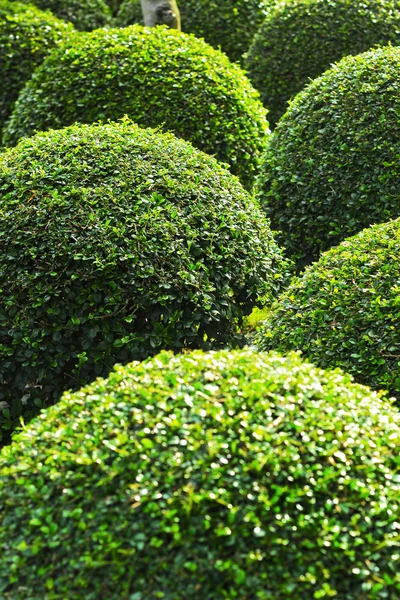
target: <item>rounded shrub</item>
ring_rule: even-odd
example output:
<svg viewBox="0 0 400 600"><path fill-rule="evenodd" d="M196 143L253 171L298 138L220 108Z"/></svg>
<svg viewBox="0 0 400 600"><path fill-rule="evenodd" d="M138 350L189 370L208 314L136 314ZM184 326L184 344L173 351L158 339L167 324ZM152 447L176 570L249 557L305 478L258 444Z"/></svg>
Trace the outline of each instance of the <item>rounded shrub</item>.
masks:
<svg viewBox="0 0 400 600"><path fill-rule="evenodd" d="M182 31L192 33L200 38L204 38L206 42L215 48L221 48L232 61L241 61L243 55L248 49L253 36L265 18L271 5L275 4L276 0L187 0L177 3L180 11ZM142 21L141 0L123 0L115 22L120 26L124 27Z"/></svg>
<svg viewBox="0 0 400 600"><path fill-rule="evenodd" d="M41 9L45 10L49 10L55 15L61 19L71 22L77 30L89 31L111 24L111 11L105 0L23 0L32 3Z"/></svg>
<svg viewBox="0 0 400 600"><path fill-rule="evenodd" d="M28 417L39 407L56 401L63 390L78 387L99 375L106 375L114 363L145 358L163 348L178 350L188 347L219 347L242 342L237 330L243 317L266 293L266 301L277 291L285 263L260 210L236 179L214 159L170 135L142 129L126 121L119 124L80 126L45 133L21 142L17 148L5 152L0 158L0 239L2 246L0 257L0 400L8 405L3 417L4 427L10 427L21 413Z"/></svg>
<svg viewBox="0 0 400 600"><path fill-rule="evenodd" d="M400 49L389 46L342 59L338 64L308 85L294 100L276 128L267 149L258 182L258 196L271 222L272 228L280 232L278 238L291 256L296 259L299 268L319 257L320 253L367 226L400 216L400 197L397 183L400 171L400 123L398 117L400 113L400 90L399 85Z"/></svg>
<svg viewBox="0 0 400 600"><path fill-rule="evenodd" d="M276 9L271 11L255 36L245 60L246 69L253 84L260 92L264 104L269 110L269 120L275 124L287 109L287 102L303 89L306 83L323 73L331 64L345 56L359 54L378 44L386 45L389 41L396 45L400 45L400 6L391 0L337 0L330 2L323 0L294 0L290 2L280 3Z"/></svg>
<svg viewBox="0 0 400 600"><path fill-rule="evenodd" d="M199 351L175 357L165 352L144 363L117 367L107 380L101 380L74 394L65 394L59 404L45 412L21 433L0 457L0 489L3 509L0 514L0 589L5 600L73 598L77 600L163 598L213 600L223 598L274 600L278 598L339 598L343 600L397 599L400 588L398 564L399 456L400 431L397 412L369 389L352 383L348 375L325 372L301 361L295 353L286 358L247 351L204 353Z"/></svg>
<svg viewBox="0 0 400 600"><path fill-rule="evenodd" d="M308 267L300 278L294 280L274 306L259 337L260 347L265 350L272 348L285 352L294 349L301 350L305 356L322 367L338 366L350 373L360 382L377 389L384 388L400 400L400 286L399 273L400 251L400 221L396 220L385 224L376 225L345 241L323 254L318 262Z"/></svg>
<svg viewBox="0 0 400 600"><path fill-rule="evenodd" d="M20 91L35 69L55 45L59 43L66 35L74 32L71 26L56 18L48 12L44 12L31 5L26 5L22 3L2 0L0 4L0 69L2 77L2 82L0 94L0 134L6 120L10 115L16 100Z"/></svg>
<svg viewBox="0 0 400 600"><path fill-rule="evenodd" d="M87 123L110 119L115 120L126 115L142 126L161 126L166 130L172 130L177 136L191 141L193 145L229 163L233 173L238 175L244 184L250 188L259 163L259 155L265 148L268 130L265 111L256 92L240 68L231 64L225 56L197 38L164 27L146 28L137 25L124 29L104 30L78 35L51 54L25 88L20 96L4 137L5 144L14 144L20 137L30 135L36 130L62 127L78 121Z"/></svg>

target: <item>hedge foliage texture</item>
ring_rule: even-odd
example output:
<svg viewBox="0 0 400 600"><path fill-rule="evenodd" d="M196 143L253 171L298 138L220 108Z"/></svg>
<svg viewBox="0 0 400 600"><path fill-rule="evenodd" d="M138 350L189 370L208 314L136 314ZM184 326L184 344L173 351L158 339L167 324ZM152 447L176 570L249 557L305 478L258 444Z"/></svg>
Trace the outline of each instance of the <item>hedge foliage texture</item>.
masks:
<svg viewBox="0 0 400 600"><path fill-rule="evenodd" d="M103 0L22 0L28 3L33 2L31 3L43 10L49 10L59 18L72 23L77 30L90 31L111 24L111 11L107 3Z"/></svg>
<svg viewBox="0 0 400 600"><path fill-rule="evenodd" d="M242 55L248 50L253 36L265 18L271 5L275 4L277 0L181 0L178 5L180 11L182 31L193 34L203 39L212 46L225 52L232 61L242 61ZM140 0L123 0L115 23L122 27L142 21L142 16Z"/></svg>
<svg viewBox="0 0 400 600"><path fill-rule="evenodd" d="M45 133L24 141L0 157L0 290L0 400L9 404L3 416L4 426L9 428L22 412L26 419L40 406L56 401L64 389L77 388L99 375L106 376L114 363L145 358L163 348L178 350L187 347L217 347L241 342L235 331L242 318L264 294L271 297L277 290L285 264L262 213L236 179L214 159L171 135L142 129L125 121L119 124L80 126Z"/></svg>
<svg viewBox="0 0 400 600"><path fill-rule="evenodd" d="M260 347L265 350L272 348L285 352L294 349L302 351L305 356L323 368L338 366L353 375L356 380L377 389L386 389L400 400L400 283L399 274L400 252L400 222L398 219L386 224L376 225L343 242L322 255L318 262L308 267L301 277L294 280L272 309L260 338Z"/></svg>
<svg viewBox="0 0 400 600"><path fill-rule="evenodd" d="M78 121L87 123L110 119L115 120L126 115L142 126L162 126L180 137L190 140L195 146L230 164L231 170L250 188L258 166L260 152L265 148L268 129L266 114L257 94L240 68L231 64L224 55L196 38L164 27L146 28L137 25L124 29L102 30L78 35L48 57L22 92L4 138L5 145L14 144L20 137L32 135L33 131L64 127Z"/></svg>
<svg viewBox="0 0 400 600"><path fill-rule="evenodd" d="M371 224L387 221L400 215L400 198L398 184L400 169L399 155L400 151L400 90L399 83L400 61L400 47L384 47L356 56L346 57L330 70L311 83L295 99L275 130L267 151L258 186L258 194L274 229L281 232L279 239L290 255L296 258L300 267L318 258L321 252Z"/></svg>
<svg viewBox="0 0 400 600"><path fill-rule="evenodd" d="M60 43L65 36L73 32L72 27L52 15L48 12L44 12L31 5L26 5L19 2L10 2L4 0L0 1L0 66L1 78L0 101L0 134L6 120L11 114L15 102L20 91L35 69L56 44Z"/></svg>
<svg viewBox="0 0 400 600"><path fill-rule="evenodd" d="M287 102L303 89L308 82L320 75L335 62L348 55L355 55L368 50L377 44L386 45L389 41L396 45L400 45L400 5L392 0L295 0L278 4L277 8L271 11L255 36L246 58L245 65L252 83L260 92L263 103L269 110L269 120L275 124L287 109Z"/></svg>
<svg viewBox="0 0 400 600"><path fill-rule="evenodd" d="M325 598L369 600L397 598L400 591L398 563L399 463L400 431L397 412L367 388L355 384L340 372L322 372L293 354L286 358L247 350L204 354L198 351L178 357L166 352L144 363L116 367L107 380L99 380L75 394L65 394L59 404L40 416L4 450L0 459L0 487L3 509L0 513L0 590L5 600L72 598L76 600L143 600L149 598L213 600L223 598L271 600Z"/></svg>

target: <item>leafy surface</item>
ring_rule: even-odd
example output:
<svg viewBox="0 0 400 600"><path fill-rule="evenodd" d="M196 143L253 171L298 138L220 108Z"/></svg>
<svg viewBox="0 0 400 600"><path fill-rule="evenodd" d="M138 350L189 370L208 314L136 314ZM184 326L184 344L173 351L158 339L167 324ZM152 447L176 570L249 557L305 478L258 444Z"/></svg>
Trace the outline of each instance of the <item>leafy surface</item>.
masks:
<svg viewBox="0 0 400 600"><path fill-rule="evenodd" d="M400 280L399 273L400 251L400 220L372 227L325 253L317 263L308 267L300 278L294 280L271 310L259 340L260 347L265 350L274 348L284 352L291 350L301 350L305 356L323 368L339 366L354 376L356 380L377 389L386 389L400 401Z"/></svg>
<svg viewBox="0 0 400 600"><path fill-rule="evenodd" d="M398 447L400 435L398 412L368 389L354 384L340 372L327 373L302 362L296 354L285 358L248 351L208 353L196 352L177 357L165 352L149 361L116 368L107 381L101 380L75 394L65 394L59 404L40 416L0 456L0 491L3 509L0 513L0 590L5 600L70 598L74 600L215 599L303 600L330 598L357 600L398 599L400 590L398 565L399 467Z"/></svg>
<svg viewBox="0 0 400 600"><path fill-rule="evenodd" d="M77 30L90 31L111 24L111 12L107 3L103 0L21 0L27 3L31 3L43 10L49 10L59 18L72 23Z"/></svg>
<svg viewBox="0 0 400 600"><path fill-rule="evenodd" d="M163 27L145 28L137 25L124 29L102 30L78 35L50 55L21 93L3 140L6 145L14 144L20 137L32 135L34 131L67 126L77 121L86 123L119 119L126 115L142 126L160 126L191 142L200 149L229 164L231 169L250 188L258 168L260 154L265 148L268 130L265 111L256 92L251 86L243 71L203 41Z"/></svg>
<svg viewBox="0 0 400 600"><path fill-rule="evenodd" d="M399 85L400 47L386 47L343 59L337 65L307 86L295 99L275 130L267 151L258 184L258 196L271 220L272 229L281 232L278 238L289 254L296 259L299 268L319 257L320 253L371 224L385 222L400 215L400 206L398 185L400 161L400 90Z"/></svg>
<svg viewBox="0 0 400 600"><path fill-rule="evenodd" d="M275 124L287 109L287 102L303 89L308 82L320 75L334 63L345 56L359 54L378 44L384 45L390 42L398 46L400 42L400 5L392 0L295 0L280 3L270 12L255 36L245 60L245 65L252 83L260 92L263 103L269 110L270 121Z"/></svg>
<svg viewBox="0 0 400 600"><path fill-rule="evenodd" d="M263 215L237 180L215 160L169 134L160 134L125 121L119 124L79 126L46 133L24 141L0 157L0 391L0 400L9 406L2 417L9 428L22 412L27 419L38 407L56 401L63 390L78 387L99 375L107 375L113 363L145 358L163 348L208 347L242 343L236 332L241 320L265 294L270 297L278 290L285 264Z"/></svg>
<svg viewBox="0 0 400 600"><path fill-rule="evenodd" d="M231 60L241 62L243 53L248 49L253 35L264 20L270 6L275 4L275 0L182 0L177 3L180 11L182 31L193 34L200 38L204 38L206 42L215 48L219 48L226 53ZM115 22L122 27L142 21L140 0L123 0Z"/></svg>
<svg viewBox="0 0 400 600"><path fill-rule="evenodd" d="M19 2L10 2L3 0L0 3L0 66L1 78L0 101L0 138L3 126L6 120L11 114L15 102L26 81L30 79L33 72L55 45L60 43L67 34L71 34L73 30L71 26L56 18L48 12L43 12L31 5L26 5Z"/></svg>

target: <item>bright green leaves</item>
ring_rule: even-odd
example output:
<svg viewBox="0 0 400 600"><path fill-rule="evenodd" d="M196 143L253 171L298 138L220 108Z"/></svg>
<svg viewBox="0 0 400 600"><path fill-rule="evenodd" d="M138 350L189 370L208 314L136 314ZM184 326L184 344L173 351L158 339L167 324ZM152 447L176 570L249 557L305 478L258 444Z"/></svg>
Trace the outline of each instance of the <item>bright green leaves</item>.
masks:
<svg viewBox="0 0 400 600"><path fill-rule="evenodd" d="M293 280L290 286L274 305L259 336L259 344L262 349L274 349L284 352L291 350L301 350L305 356L323 368L339 367L352 374L357 381L377 389L386 389L400 401L400 381L399 374L400 352L400 312L399 289L400 221L396 220L366 229L323 254L318 262L308 267L300 277Z"/></svg>
<svg viewBox="0 0 400 600"><path fill-rule="evenodd" d="M265 110L245 74L238 66L231 64L225 55L209 46L202 40L164 28L144 28L138 25L123 29L101 30L74 36L44 63L21 94L3 138L4 145L14 145L21 137L31 135L36 131L59 128L81 121L85 123L116 121L126 115L139 125L145 127L159 127L191 142L196 147L229 164L232 171L247 188L251 188L258 170L260 157L265 149L269 131Z"/></svg>
<svg viewBox="0 0 400 600"><path fill-rule="evenodd" d="M12 445L4 449L0 459L0 491L3 509L0 513L0 587L6 600L25 600L26 596L88 600L103 598L160 598L213 600L223 598L274 600L281 598L300 600L315 598L349 600L395 598L400 590L398 563L399 426L397 413L387 401L338 372L324 372L302 361L295 353L286 358L249 351L181 354L162 353L144 362L116 367L107 380L100 379L75 394L69 393L16 437Z"/></svg>

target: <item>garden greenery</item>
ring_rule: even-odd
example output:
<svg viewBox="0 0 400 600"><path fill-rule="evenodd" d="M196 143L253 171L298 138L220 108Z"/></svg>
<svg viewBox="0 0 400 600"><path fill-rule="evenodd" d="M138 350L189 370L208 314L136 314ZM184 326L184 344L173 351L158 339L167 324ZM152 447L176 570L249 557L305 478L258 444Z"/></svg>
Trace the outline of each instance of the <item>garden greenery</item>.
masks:
<svg viewBox="0 0 400 600"><path fill-rule="evenodd" d="M320 253L371 224L387 221L400 215L400 197L397 183L400 171L399 155L400 151L400 89L398 85L400 64L400 48L389 46L342 59L338 64L308 85L295 99L275 130L266 153L258 184L258 196L271 220L272 228L280 232L278 238L292 257L296 259L299 268L319 257Z"/></svg>
<svg viewBox="0 0 400 600"><path fill-rule="evenodd" d="M10 116L15 102L20 91L35 69L56 44L60 43L65 36L73 32L73 28L49 13L41 11L34 6L21 3L2 0L0 4L0 69L1 73L0 108L0 134L6 119Z"/></svg>
<svg viewBox="0 0 400 600"><path fill-rule="evenodd" d="M22 0L28 3L32 2L36 6L43 10L49 10L59 18L72 23L77 30L90 31L111 24L111 18L112 14L108 5L104 0Z"/></svg>
<svg viewBox="0 0 400 600"><path fill-rule="evenodd" d="M305 356L322 367L340 367L353 375L356 380L377 389L386 389L400 401L400 286L399 273L400 251L400 220L376 225L345 241L323 254L318 262L308 267L300 278L294 280L274 306L259 337L259 346L264 350L272 348L285 352L294 349L301 350Z"/></svg>
<svg viewBox="0 0 400 600"><path fill-rule="evenodd" d="M232 61L242 61L242 56L249 47L253 36L265 18L271 5L275 4L276 0L181 0L178 4L181 17L182 31L193 34L203 39L212 46L225 52ZM123 0L115 22L120 26L124 27L142 21L140 0Z"/></svg>
<svg viewBox="0 0 400 600"><path fill-rule="evenodd" d="M160 598L213 600L223 598L272 600L280 599L337 598L341 600L397 598L400 587L398 563L399 457L400 430L397 411L368 388L352 383L350 377L339 372L324 372L291 354L288 358L249 351L203 353L199 351L179 356L163 353L145 362L116 367L107 380L100 379L75 394L66 393L59 404L42 414L21 433L0 457L0 493L3 501L0 516L0 590L3 600L25 600L29 598L97 600Z"/></svg>
<svg viewBox="0 0 400 600"><path fill-rule="evenodd" d="M205 348L244 343L236 332L243 318L262 297L267 301L278 291L286 266L262 212L235 178L214 159L171 135L141 129L127 120L117 124L80 126L39 134L0 155L0 237L2 248L0 256L0 400L8 405L2 415L3 429L10 429L22 413L27 420L38 407L56 402L64 389L77 388L99 375L106 376L114 363L144 358L162 349Z"/></svg>
<svg viewBox="0 0 400 600"><path fill-rule="evenodd" d="M193 145L229 164L233 173L238 175L244 185L250 188L258 168L260 154L265 148L268 131L267 115L257 94L240 68L231 64L223 54L191 35L186 35L164 27L146 28L137 25L124 29L102 30L77 35L49 56L22 91L4 136L5 145L14 144L20 137L32 135L34 131L62 127L78 121L87 123L110 119L115 120L126 115L142 126L162 126L164 130L171 130L178 136L191 141Z"/></svg>
<svg viewBox="0 0 400 600"><path fill-rule="evenodd" d="M269 110L269 118L272 123L276 123L287 108L287 101L295 96L312 79L320 75L336 61L347 55L355 55L368 50L376 44L386 45L389 41L396 45L400 45L400 6L391 0L294 0L278 4L276 9L271 11L255 36L246 58L245 65L254 86L259 90L264 104Z"/></svg>

